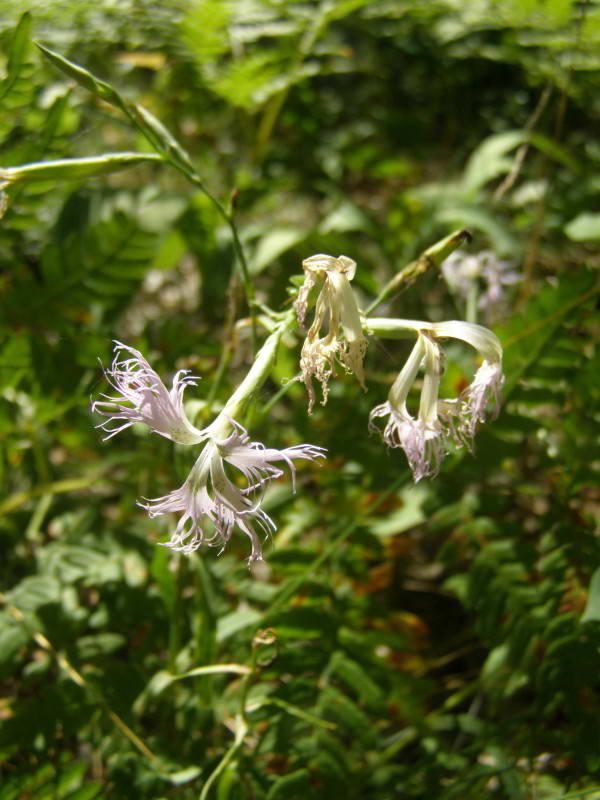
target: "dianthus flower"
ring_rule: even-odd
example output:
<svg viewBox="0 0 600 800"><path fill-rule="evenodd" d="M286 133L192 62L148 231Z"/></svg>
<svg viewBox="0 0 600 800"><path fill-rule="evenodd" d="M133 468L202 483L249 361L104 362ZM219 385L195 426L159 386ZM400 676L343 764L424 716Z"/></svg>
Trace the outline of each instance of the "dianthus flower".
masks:
<svg viewBox="0 0 600 800"><path fill-rule="evenodd" d="M308 414L312 413L315 397L312 381L314 376L321 384L323 395L323 405L327 402L329 378L335 373L336 362L342 365L346 372L355 374L360 384L364 388L363 358L367 347L367 342L363 334L360 314L350 282L355 275L356 263L346 256L334 257L320 253L303 261L305 281L299 292L295 305L300 324L304 324L310 291L321 280L322 286L316 304L314 319L302 347L300 362L301 372L309 397ZM328 325L327 333L321 337L321 327Z"/></svg>
<svg viewBox="0 0 600 800"><path fill-rule="evenodd" d="M197 386L195 376L188 375L189 370L180 370L175 374L170 392L161 379L138 350L115 341L115 353L111 368L104 371L110 385L119 396L100 395L105 399L93 402L92 410L109 419L97 426L107 433L106 440L138 422L145 424L156 433L180 444L197 444L206 438L205 432L192 425L185 413L183 406L183 395L187 386ZM130 355L127 359L122 357L122 352ZM116 427L110 427L111 423L116 423Z"/></svg>
<svg viewBox="0 0 600 800"><path fill-rule="evenodd" d="M450 439L471 449L478 424L486 422L489 407L496 416L499 410L502 382L502 348L495 334L480 325L455 321L437 323L402 321L403 326L417 331L417 340L406 363L393 384L386 402L375 407L370 414L369 425L374 428L373 420L387 416L387 422L382 434L384 440L389 447L400 447L404 450L416 482L423 478L435 476L449 448ZM438 340L446 338L462 339L476 349L484 360L471 382L456 399L439 399L439 389L443 366L443 359ZM409 392L422 365L425 371L417 416L410 415L406 403ZM370 321L375 329L377 320Z"/></svg>
<svg viewBox="0 0 600 800"><path fill-rule="evenodd" d="M295 486L295 459L313 460L325 456L322 448L307 444L294 446L280 450L264 447L261 443L251 442L246 430L232 420L233 431L226 439L209 438L183 486L169 494L142 504L151 518L171 512L182 514L167 546L174 550L189 553L205 545L219 547L222 552L236 527L250 538L251 544L249 563L262 559L261 541L257 531L270 536L276 529L275 523L261 507L262 492L269 483L283 475L283 471L273 462L285 462L289 469ZM234 468L235 479L227 474L226 465Z"/></svg>
<svg viewBox="0 0 600 800"><path fill-rule="evenodd" d="M441 265L442 272L450 288L466 302L474 286L476 290L479 286L484 290L478 295L477 306L485 315L487 320L492 320L501 316L505 312L507 303L507 294L504 287L516 284L523 278L522 274L515 269L512 261L499 259L493 251L489 250L482 251L477 254L471 254L462 250L455 250Z"/></svg>
<svg viewBox="0 0 600 800"><path fill-rule="evenodd" d="M276 463L281 461L289 467L295 491L295 459L315 460L325 455L325 449L308 444L298 445L278 450L251 441L246 430L223 412L207 429L199 430L188 420L183 407L183 393L187 385L196 385L194 378L182 370L176 373L170 392L139 351L116 342L115 357L111 368L105 371L106 377L119 396L93 402L92 409L109 418L99 426L107 433L106 440L138 422L145 424L153 431L180 444L191 445L203 443L203 448L183 485L165 496L140 503L151 518L168 513L180 513L181 517L167 546L174 550L189 553L203 546L218 546L222 552L236 527L251 539L250 563L263 558L259 533L272 534L276 529L274 522L261 507L262 496L267 485L284 474ZM122 350L131 356L122 360Z"/></svg>

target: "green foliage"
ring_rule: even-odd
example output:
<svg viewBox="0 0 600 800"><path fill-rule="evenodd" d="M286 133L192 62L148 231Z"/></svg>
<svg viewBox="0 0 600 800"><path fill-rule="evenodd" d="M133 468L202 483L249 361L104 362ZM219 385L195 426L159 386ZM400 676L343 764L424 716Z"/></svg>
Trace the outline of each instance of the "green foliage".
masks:
<svg viewBox="0 0 600 800"><path fill-rule="evenodd" d="M0 529L4 547L0 576L0 800L34 798L323 799L460 798L570 798L600 795L600 605L597 257L599 12L594 4L557 0L448 1L226 2L21 3L0 1L0 194L5 206L0 233ZM404 455L367 434L368 411L384 399L407 353L406 342L369 341L366 394L342 374L332 381L330 401L309 419L298 373L299 335L286 334L273 372L244 418L254 438L277 448L310 441L328 448L327 463L299 467L296 495L284 480L269 487L263 502L280 529L265 546L267 565L248 571L244 538L235 533L224 554L206 551L187 557L160 547L173 522L148 518L135 501L164 495L185 480L192 456L139 425L102 444L88 401L107 389L98 361L109 364L111 339L140 348L165 380L183 368L203 378L186 395L186 409L199 427L209 423L247 372L252 346L246 300L255 292L257 315L288 310L302 259L318 251L354 257L363 308L404 264L456 227L472 228L474 253L487 247L510 260L523 277L496 311L507 376L502 414L478 434L475 455L459 451L445 462L437 479L413 486ZM383 316L448 319L458 314L442 280L432 272L379 310ZM450 350L444 386L454 396L470 379L475 364L459 349Z"/></svg>

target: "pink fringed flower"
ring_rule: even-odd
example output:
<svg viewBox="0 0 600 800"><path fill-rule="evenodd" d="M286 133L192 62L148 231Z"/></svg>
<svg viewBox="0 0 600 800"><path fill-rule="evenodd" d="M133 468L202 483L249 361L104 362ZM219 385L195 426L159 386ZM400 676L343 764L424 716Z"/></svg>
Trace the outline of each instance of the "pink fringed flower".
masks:
<svg viewBox="0 0 600 800"><path fill-rule="evenodd" d="M257 442L251 442L246 430L223 412L210 426L203 430L196 429L186 417L183 407L183 393L187 385L196 385L194 378L182 370L175 375L170 393L139 351L117 342L112 367L104 373L119 396L94 402L91 408L109 419L98 426L107 432L106 440L137 422L143 422L155 432L177 443L191 445L204 443L204 447L184 484L167 495L140 503L151 518L168 513L179 513L181 517L167 546L174 550L189 553L205 545L224 548L236 527L251 539L250 563L263 558L259 532L267 536L276 530L275 524L261 507L262 494L267 485L284 474L276 462L282 462L289 468L295 490L295 459L314 460L325 456L325 449L308 444L298 445L280 450L268 448ZM122 359L121 351L128 353L131 357ZM230 435L223 435L232 428Z"/></svg>
<svg viewBox="0 0 600 800"><path fill-rule="evenodd" d="M189 370L180 370L175 374L170 391L138 350L115 341L115 357L110 369L105 370L106 378L118 396L101 395L105 399L93 402L92 410L109 419L97 426L107 433L106 440L138 422L146 424L152 431L180 444L197 444L205 440L207 434L193 426L186 416L183 406L183 395L187 386L196 386L196 377L187 374ZM123 358L122 353L130 354L130 358ZM117 427L109 427L114 422Z"/></svg>
<svg viewBox="0 0 600 800"><path fill-rule="evenodd" d="M259 533L270 536L276 529L275 523L261 507L262 492L270 482L282 476L284 472L273 462L285 462L290 471L295 488L295 459L313 460L324 456L325 452L322 448L307 444L294 446L280 450L265 447L257 442L251 442L246 430L232 420L233 432L225 439L210 438L197 460L184 484L178 489L165 496L148 501L142 505L151 518L168 513L180 513L181 517L171 538L165 545L176 551L190 553L204 546L216 546L223 550L236 527L251 540L249 563L262 559L262 548ZM226 465L233 467L242 479L241 486L228 475Z"/></svg>

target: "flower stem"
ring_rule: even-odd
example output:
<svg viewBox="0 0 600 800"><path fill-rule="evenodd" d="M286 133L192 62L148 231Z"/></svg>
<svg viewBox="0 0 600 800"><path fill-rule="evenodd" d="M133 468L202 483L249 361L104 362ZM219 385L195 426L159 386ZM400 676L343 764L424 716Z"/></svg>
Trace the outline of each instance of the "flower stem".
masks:
<svg viewBox="0 0 600 800"><path fill-rule="evenodd" d="M265 382L269 376L275 361L279 344L284 333L291 328L295 321L294 311L289 311L268 337L259 351L256 355L254 362L244 379L231 396L222 410L211 426L214 436L218 437L224 434L230 427L230 420L239 418L245 410L251 397Z"/></svg>
<svg viewBox="0 0 600 800"><path fill-rule="evenodd" d="M256 670L258 651L258 646L253 642L251 658L248 673L245 675L241 685L239 711L236 717L236 724L235 737L233 742L227 750L215 769L211 773L204 784L200 795L199 800L207 800L211 787L219 776L225 769L235 756L238 751L242 746L250 727L246 709L248 693Z"/></svg>

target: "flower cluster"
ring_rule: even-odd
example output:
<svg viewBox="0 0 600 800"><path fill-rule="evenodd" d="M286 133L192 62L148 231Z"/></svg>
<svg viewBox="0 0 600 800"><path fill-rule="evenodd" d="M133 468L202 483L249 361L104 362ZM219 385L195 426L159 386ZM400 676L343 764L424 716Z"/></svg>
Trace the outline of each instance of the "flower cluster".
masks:
<svg viewBox="0 0 600 800"><path fill-rule="evenodd" d="M199 431L187 418L183 405L183 393L187 385L195 385L194 378L181 371L176 374L170 392L139 351L116 342L114 363L105 373L110 384L119 395L95 402L92 409L109 419L99 425L111 437L137 422L145 423L152 431L181 444L203 444L203 448L183 486L167 495L140 503L151 518L168 513L177 513L181 515L175 530L166 546L174 550L189 553L203 546L217 546L222 551L236 528L249 537L251 544L249 563L262 559L262 548L259 533L270 534L277 530L274 522L261 507L262 494L269 483L283 475L283 470L275 463L284 463L289 468L295 489L295 459L314 460L325 456L323 448L307 444L294 446L280 450L265 447L260 443L250 441L247 431L238 423L222 415L206 428ZM127 358L120 357L123 351L128 354Z"/></svg>
<svg viewBox="0 0 600 800"><path fill-rule="evenodd" d="M423 478L435 476L452 440L459 446L464 445L470 449L479 424L485 422L490 407L492 414L497 414L500 406L500 395L503 382L501 345L494 333L479 325L456 321L433 323L407 321L406 326L417 330L417 340L406 363L393 384L386 402L375 407L370 414L369 424L372 429L376 418L388 417L382 436L388 447L400 447L404 450L416 482ZM453 338L465 341L478 351L483 360L472 381L456 399L439 399L439 390L443 367L443 360L439 339ZM424 370L418 413L415 417L408 411L406 402L421 366Z"/></svg>
<svg viewBox="0 0 600 800"><path fill-rule="evenodd" d="M307 310L310 291L319 281L322 285L316 304L314 319L302 347L300 362L301 373L306 386L309 398L308 414L312 413L315 397L312 381L314 376L322 385L323 404L327 403L329 378L335 373L336 362L342 365L347 373L354 373L364 389L363 360L367 345L362 329L360 314L350 283L355 273L357 263L345 256L333 257L328 255L318 254L303 261L305 281L299 292L295 305L299 321L303 325ZM321 328L327 324L327 332L321 337Z"/></svg>

